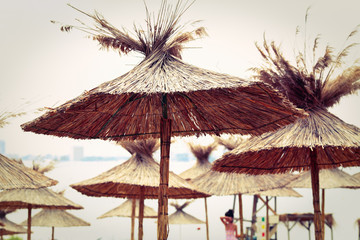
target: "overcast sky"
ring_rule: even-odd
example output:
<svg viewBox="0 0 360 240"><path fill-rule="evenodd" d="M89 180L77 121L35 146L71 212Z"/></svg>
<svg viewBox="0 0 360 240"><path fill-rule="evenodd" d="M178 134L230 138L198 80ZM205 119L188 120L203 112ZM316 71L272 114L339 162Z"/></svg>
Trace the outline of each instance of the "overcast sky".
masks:
<svg viewBox="0 0 360 240"><path fill-rule="evenodd" d="M21 131L20 125L40 115L32 113L39 107L54 107L81 94L84 90L89 90L130 70L142 59L141 55L120 56L112 51L100 51L97 43L87 38L85 33L74 30L69 33L64 33L59 30L59 25L51 24L50 19L69 24L76 24L76 18L86 21L86 17L65 4L70 3L80 9L91 13L96 9L117 27L124 27L132 31L133 23L144 25L145 13L143 0L107 0L103 1L89 0L72 1L22 0L14 1L1 1L0 28L1 33L0 44L1 57L0 62L0 111L8 110L25 111L30 112L23 117L12 120L11 124L0 130L0 139L5 140L7 153L14 154L42 154L51 153L59 155L70 154L73 145L85 146L85 155L113 155L115 147L107 142L99 141L79 141L35 134ZM328 43L336 48L342 47L346 37L360 22L360 1L356 0L331 1L325 0L316 1L262 0L247 1L241 0L227 0L217 1L197 0L183 16L182 23L202 19L201 25L205 26L209 36L190 44L183 54L184 61L197 66L246 78L251 76L251 72L247 71L250 67L257 66L261 63L259 55L254 45L255 41L261 42L264 32L269 40L273 40L282 45L287 57L292 58L294 46L302 47L303 38L294 39L296 26L304 27L304 18L307 7L311 6L307 35L310 42L317 34L321 34L321 43ZM360 126L359 95L343 98L341 103L331 110L346 122ZM160 1L153 0L147 2L150 10L157 11ZM360 56L359 47L349 57Z"/></svg>

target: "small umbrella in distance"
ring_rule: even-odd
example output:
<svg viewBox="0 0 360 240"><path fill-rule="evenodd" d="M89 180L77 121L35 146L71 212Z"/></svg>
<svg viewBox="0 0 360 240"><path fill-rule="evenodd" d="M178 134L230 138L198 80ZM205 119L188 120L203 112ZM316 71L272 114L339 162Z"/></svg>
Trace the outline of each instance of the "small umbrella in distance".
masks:
<svg viewBox="0 0 360 240"><path fill-rule="evenodd" d="M52 229L51 240L54 240L54 228L57 227L74 227L85 226L89 226L91 225L87 222L77 217L63 209L44 209L37 213L36 215L32 216L31 223L32 226L49 227L53 228ZM27 220L25 220L25 221L20 224L24 225L27 225Z"/></svg>

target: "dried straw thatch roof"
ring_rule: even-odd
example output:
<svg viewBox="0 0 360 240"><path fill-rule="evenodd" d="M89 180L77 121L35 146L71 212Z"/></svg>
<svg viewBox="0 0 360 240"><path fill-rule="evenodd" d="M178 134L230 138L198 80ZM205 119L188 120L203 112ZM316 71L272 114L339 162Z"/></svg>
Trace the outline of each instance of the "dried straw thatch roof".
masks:
<svg viewBox="0 0 360 240"><path fill-rule="evenodd" d="M0 217L0 223L2 223L2 225L0 225L0 236L8 235L21 234L26 234L27 230L23 227L22 226L15 223L9 220L5 217Z"/></svg>
<svg viewBox="0 0 360 240"><path fill-rule="evenodd" d="M209 161L209 157L211 153L216 147L217 145L214 143L210 145L206 146L200 145L191 144L190 142L189 146L191 151L194 155L196 157L196 161L195 165L190 168L179 174L179 176L187 180L193 179L194 178L205 173L210 170L212 165Z"/></svg>
<svg viewBox="0 0 360 240"><path fill-rule="evenodd" d="M121 142L121 145L131 152L134 150L136 152L127 161L93 178L76 183L71 185L71 187L84 194L91 196L95 196L99 197L103 196L129 198L139 198L142 188L144 191L144 197L148 199L158 199L159 190L160 168L158 163L152 158L152 152L156 149L157 141L153 139L149 139L147 140L128 142ZM208 195L196 190L195 187L174 173L170 172L169 183L169 198L193 198L206 197Z"/></svg>
<svg viewBox="0 0 360 240"><path fill-rule="evenodd" d="M272 189L279 188L286 186L294 177L288 174L282 174L274 175L276 174L260 175L258 176L254 175L231 173L220 172L214 171L208 171L208 172L190 181L194 185L200 190L212 195L220 195L246 194L254 194L260 191L268 190Z"/></svg>
<svg viewBox="0 0 360 240"><path fill-rule="evenodd" d="M14 160L12 160L1 154L0 155L0 190L4 190L24 188L33 188L46 187L54 185L58 183L57 181L49 178L29 168L28 168Z"/></svg>
<svg viewBox="0 0 360 240"><path fill-rule="evenodd" d="M302 197L302 195L298 193L298 192L291 188L285 187L281 188L274 189L262 191L255 193L258 195L264 196L279 197Z"/></svg>
<svg viewBox="0 0 360 240"><path fill-rule="evenodd" d="M359 180L360 180L360 172L355 174L352 176L356 178Z"/></svg>
<svg viewBox="0 0 360 240"><path fill-rule="evenodd" d="M113 80L106 82L95 88L49 111L42 116L32 121L22 125L23 130L43 134L69 137L78 139L131 140L138 138L160 138L160 119L164 117L172 120L172 136L185 136L203 134L237 133L258 135L265 132L276 129L292 122L298 117L305 117L304 111L297 109L281 94L267 84L257 80L248 80L196 67L182 61L180 53L183 45L204 32L203 27L186 33L179 23L179 19L186 9L180 1L174 10L163 1L158 17L148 16L145 29L135 28L135 35L138 39L133 38L126 32L115 28L98 14L84 14L95 21L96 27L85 28L104 48L112 48L123 53L134 51L142 53L146 57L140 63L127 73ZM64 27L65 31L72 27Z"/></svg>
<svg viewBox="0 0 360 240"><path fill-rule="evenodd" d="M37 215L32 216L31 224L32 226L51 227L72 227L85 226L89 226L91 225L87 222L71 214L65 210L61 209L43 209L43 210L36 214ZM27 225L27 220L25 220L25 221L20 224L24 225Z"/></svg>
<svg viewBox="0 0 360 240"><path fill-rule="evenodd" d="M241 144L244 140L244 138L240 136L237 136L231 135L227 138L221 137L217 137L215 138L217 142L221 145L223 145L226 149L230 151L234 149Z"/></svg>
<svg viewBox="0 0 360 240"><path fill-rule="evenodd" d="M324 189L335 188L360 188L360 181L355 178L349 174L339 169L323 169L319 171L319 180L320 188ZM311 175L309 171L299 173L299 177L293 181L289 183L288 187L299 188L312 188L311 181Z"/></svg>
<svg viewBox="0 0 360 240"><path fill-rule="evenodd" d="M132 201L133 200L129 199L124 202L124 203L117 207L109 211L98 217L98 219L110 217L131 217L132 211ZM144 218L157 218L157 212L153 209L151 207L145 206L144 207ZM137 219L139 216L139 201L140 200L136 199L135 216Z"/></svg>
<svg viewBox="0 0 360 240"><path fill-rule="evenodd" d="M59 194L54 192L47 188L40 188L36 189L21 189L5 190L0 193L0 207L29 208L27 207L36 208L46 208L69 209L82 209L83 207L73 202Z"/></svg>
<svg viewBox="0 0 360 240"><path fill-rule="evenodd" d="M286 126L275 132L266 133L259 137L253 137L239 145L236 149L223 155L224 156L213 163L213 169L217 171L258 174L271 173L282 173L292 171L299 171L308 170L310 165L310 152L316 148L317 154L317 162L319 169L339 167L360 166L360 129L344 122L326 110L317 109L316 111L308 111L309 115L306 119L299 119L293 124Z"/></svg>
<svg viewBox="0 0 360 240"><path fill-rule="evenodd" d="M181 205L180 205L176 203L169 203L176 208L176 212L170 215L169 216L169 224L205 224L205 222L183 211L184 208L190 204L190 202L188 201Z"/></svg>
<svg viewBox="0 0 360 240"><path fill-rule="evenodd" d="M310 213L293 213L291 214L280 214L279 216L279 220L283 222L291 221L300 222L308 221L309 222L313 222L314 220L314 214ZM332 214L325 214L325 223L330 227L332 227L336 225L336 223L334 219Z"/></svg>

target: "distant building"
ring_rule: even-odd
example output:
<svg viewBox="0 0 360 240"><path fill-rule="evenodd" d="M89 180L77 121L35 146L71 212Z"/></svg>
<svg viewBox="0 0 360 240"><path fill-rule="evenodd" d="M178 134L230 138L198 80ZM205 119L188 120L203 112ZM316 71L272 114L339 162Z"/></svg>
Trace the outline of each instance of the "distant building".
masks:
<svg viewBox="0 0 360 240"><path fill-rule="evenodd" d="M83 152L83 147L81 146L77 146L73 147L73 160L76 161L81 161L83 158L84 157Z"/></svg>
<svg viewBox="0 0 360 240"><path fill-rule="evenodd" d="M1 140L0 141L0 154L3 154L4 156L5 152L5 141Z"/></svg>

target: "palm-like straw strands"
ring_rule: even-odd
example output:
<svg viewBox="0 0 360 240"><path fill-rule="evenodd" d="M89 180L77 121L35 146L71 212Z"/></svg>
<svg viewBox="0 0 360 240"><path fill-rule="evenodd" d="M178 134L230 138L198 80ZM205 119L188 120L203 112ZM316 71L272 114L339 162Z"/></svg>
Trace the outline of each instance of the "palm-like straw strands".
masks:
<svg viewBox="0 0 360 240"><path fill-rule="evenodd" d="M256 80L250 81L227 75L203 69L187 64L181 60L181 50L184 43L192 40L197 36L205 35L203 29L199 28L192 31L184 31L179 22L181 16L189 6L179 1L174 9L163 0L158 16L154 17L148 13L146 29L135 27L135 37L131 37L126 31L122 31L115 28L98 14L94 15L83 13L95 21L95 27L84 26L78 29L88 31L104 48L111 48L123 53L131 51L141 52L145 57L143 61L127 73L111 81L107 82L52 110L32 121L22 125L23 130L38 133L79 139L130 140L142 138L162 138L161 157L160 191L159 198L159 238L166 239L167 205L168 165L171 136L184 136L205 134L238 133L258 135L264 132L276 129L292 122L298 117L305 117L304 111L297 109L281 94L268 85ZM65 26L63 30L70 30L72 26Z"/></svg>
<svg viewBox="0 0 360 240"><path fill-rule="evenodd" d="M287 96L296 106L307 111L310 115L305 119L299 119L294 123L284 127L272 133L266 133L259 137L255 137L243 144L214 163L213 169L220 171L225 171L256 174L275 173L294 171L311 170L313 189L313 197L315 217L315 232L316 240L320 240L323 236L320 224L319 193L319 169L353 166L360 166L360 129L344 122L330 113L326 109L339 101L341 97L356 92L360 87L360 66L352 65L333 79L334 72L344 63L343 59L356 44L351 43L336 55L334 55L331 48L327 46L323 55L315 60L315 53L318 47L318 38L316 38L312 50L314 55L311 69L308 68L308 61L306 53L299 52L296 58L296 64L292 65L283 55L274 42L269 45L265 39L262 47L257 45L259 51L264 59L265 65L254 69L257 74L256 78L271 85ZM354 36L358 29L349 34L347 40Z"/></svg>
<svg viewBox="0 0 360 240"><path fill-rule="evenodd" d="M6 235L22 234L26 234L27 233L27 229L26 229L20 225L13 222L9 220L4 216L0 216L0 224L1 222L0 229L0 236L2 240L3 238L3 236Z"/></svg>
<svg viewBox="0 0 360 240"><path fill-rule="evenodd" d="M28 168L14 160L12 160L1 154L0 155L0 189L3 190L15 189L26 188L35 188L46 187L51 186L57 184L57 181L49 178L29 168Z"/></svg>
<svg viewBox="0 0 360 240"><path fill-rule="evenodd" d="M189 146L191 151L196 158L196 162L195 165L190 168L179 174L179 176L187 180L190 180L196 177L205 173L210 170L212 165L209 161L209 157L211 153L216 147L217 145L214 143L210 145L206 146L191 144L190 142Z"/></svg>

